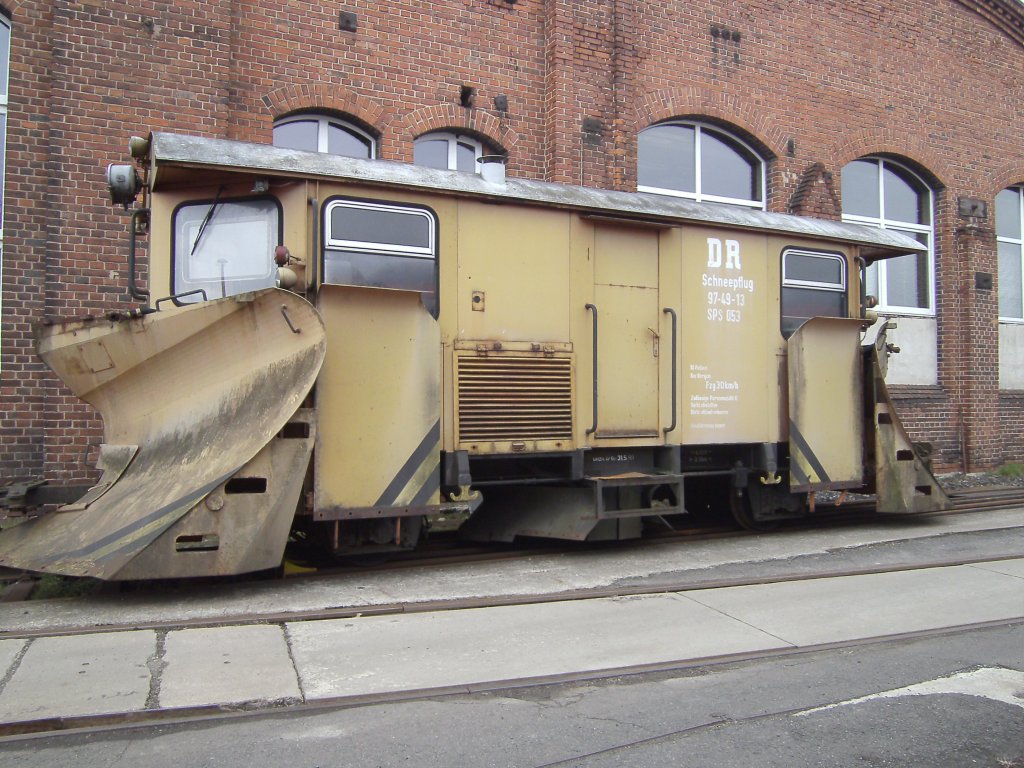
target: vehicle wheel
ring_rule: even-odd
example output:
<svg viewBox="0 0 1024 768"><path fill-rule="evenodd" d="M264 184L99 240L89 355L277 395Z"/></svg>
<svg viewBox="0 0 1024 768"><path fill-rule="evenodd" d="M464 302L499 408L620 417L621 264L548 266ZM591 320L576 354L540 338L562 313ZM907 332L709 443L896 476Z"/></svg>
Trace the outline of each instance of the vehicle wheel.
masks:
<svg viewBox="0 0 1024 768"><path fill-rule="evenodd" d="M748 493L749 489L735 488L730 490L730 506L734 518L741 527L747 530L766 532L776 529L780 522L776 519L758 519L758 515L766 515L766 509L761 503L761 493Z"/></svg>

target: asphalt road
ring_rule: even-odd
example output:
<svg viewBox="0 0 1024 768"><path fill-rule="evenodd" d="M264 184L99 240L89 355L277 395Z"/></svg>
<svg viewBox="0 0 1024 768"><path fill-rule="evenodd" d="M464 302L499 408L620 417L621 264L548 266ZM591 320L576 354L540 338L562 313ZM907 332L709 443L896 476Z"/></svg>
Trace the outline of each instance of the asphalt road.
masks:
<svg viewBox="0 0 1024 768"><path fill-rule="evenodd" d="M296 768L403 766L444 767L651 766L793 768L898 766L1024 768L1024 643L1024 623L926 637L582 683L562 684L340 709L293 709L195 722L0 739L0 766L99 768L126 766L153 768L286 766Z"/></svg>

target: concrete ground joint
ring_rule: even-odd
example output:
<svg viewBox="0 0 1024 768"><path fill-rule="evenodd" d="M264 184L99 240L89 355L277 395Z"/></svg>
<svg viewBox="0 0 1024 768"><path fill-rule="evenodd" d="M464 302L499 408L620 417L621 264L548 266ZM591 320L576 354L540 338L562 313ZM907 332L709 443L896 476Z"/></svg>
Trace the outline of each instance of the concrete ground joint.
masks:
<svg viewBox="0 0 1024 768"><path fill-rule="evenodd" d="M701 601L692 595L680 595L683 597L691 600L725 617L730 620L749 627L774 639L782 643L789 648L798 648L799 644L770 632L763 627L758 626L738 616L735 616L714 606Z"/></svg>
<svg viewBox="0 0 1024 768"><path fill-rule="evenodd" d="M158 709L160 705L160 692L162 680L162 674L167 665L165 658L167 630L158 630L155 634L155 649L153 655L147 659L146 664L150 674L150 684L144 709Z"/></svg>
<svg viewBox="0 0 1024 768"><path fill-rule="evenodd" d="M28 638L22 647L15 656L7 671L0 680L0 694L2 694L10 681L18 671L25 656L33 642L33 638Z"/></svg>
<svg viewBox="0 0 1024 768"><path fill-rule="evenodd" d="M298 699L299 703L306 703L307 699L307 694L304 688L303 683L302 676L299 671L298 665L296 661L293 649L293 643L288 623L281 623L281 628L290 664L295 675L296 682L300 695Z"/></svg>

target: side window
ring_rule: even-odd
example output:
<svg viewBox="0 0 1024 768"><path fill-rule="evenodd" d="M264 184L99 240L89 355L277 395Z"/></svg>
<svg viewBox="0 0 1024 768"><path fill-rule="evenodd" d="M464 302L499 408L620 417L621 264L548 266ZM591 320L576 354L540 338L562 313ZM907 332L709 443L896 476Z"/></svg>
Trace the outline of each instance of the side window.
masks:
<svg viewBox="0 0 1024 768"><path fill-rule="evenodd" d="M273 133L273 144L278 147L311 151L364 159L375 159L377 150L376 140L368 133L349 121L316 114L300 114L281 119L274 124Z"/></svg>
<svg viewBox="0 0 1024 768"><path fill-rule="evenodd" d="M447 132L432 132L419 137L414 144L414 164L444 170L454 170L471 173L475 173L479 171L476 161L484 154L484 148L481 142L470 137Z"/></svg>
<svg viewBox="0 0 1024 768"><path fill-rule="evenodd" d="M3 204L6 145L6 135L8 104L9 62L11 31L10 20L0 12L0 253L2 253L3 243Z"/></svg>
<svg viewBox="0 0 1024 768"><path fill-rule="evenodd" d="M808 319L819 316L844 317L848 316L846 261L838 254L797 249L786 249L782 255L782 287L781 330L784 337L788 338Z"/></svg>
<svg viewBox="0 0 1024 768"><path fill-rule="evenodd" d="M1002 190L996 197L996 226L998 257L999 315L1003 321L1024 321L1024 247L1024 184Z"/></svg>
<svg viewBox="0 0 1024 768"><path fill-rule="evenodd" d="M325 245L323 271L323 281L327 283L420 291L425 308L437 317L437 283L436 260L437 225L436 215L427 208L347 199L335 199L325 206Z"/></svg>
<svg viewBox="0 0 1024 768"><path fill-rule="evenodd" d="M203 290L209 300L274 286L276 281L274 250L281 241L281 213L277 201L271 198L242 200L215 200L181 204L174 213L173 276L175 294ZM201 295L184 298L192 302L201 300Z"/></svg>

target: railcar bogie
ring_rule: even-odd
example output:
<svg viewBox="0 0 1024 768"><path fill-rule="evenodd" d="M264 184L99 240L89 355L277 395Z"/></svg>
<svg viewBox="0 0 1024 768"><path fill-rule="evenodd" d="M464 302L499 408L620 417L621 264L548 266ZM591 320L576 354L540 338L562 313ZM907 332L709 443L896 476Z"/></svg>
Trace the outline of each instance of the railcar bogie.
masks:
<svg viewBox="0 0 1024 768"><path fill-rule="evenodd" d="M131 216L131 271L141 238L148 238L149 299L142 310L88 325L53 323L40 332L44 359L102 412L106 430L101 482L77 503L14 526L0 536L0 562L18 567L114 579L228 574L261 568L280 556L289 532L336 554L383 552L415 546L431 517L464 518L463 535L494 542L532 535L586 541L632 538L674 519L730 510L742 525L762 529L809 511L808 500L822 490L874 492L887 512L939 509L948 502L903 430L884 389L885 325L868 318L862 274L868 261L920 250L919 243L898 233L670 198L448 172L219 140L155 134L137 168L143 199Z"/></svg>

